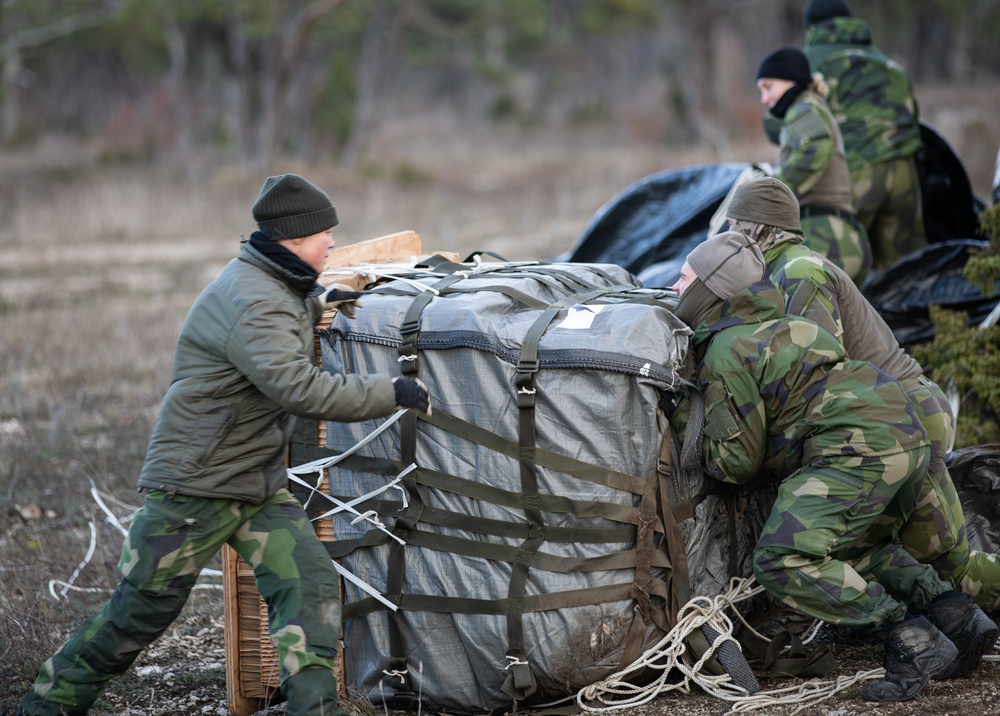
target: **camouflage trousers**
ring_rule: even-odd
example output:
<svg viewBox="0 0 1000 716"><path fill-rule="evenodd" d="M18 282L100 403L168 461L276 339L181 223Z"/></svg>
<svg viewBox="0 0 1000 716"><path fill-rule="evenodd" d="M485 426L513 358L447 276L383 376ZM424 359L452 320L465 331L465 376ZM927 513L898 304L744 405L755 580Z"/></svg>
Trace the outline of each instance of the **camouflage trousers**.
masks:
<svg viewBox="0 0 1000 716"><path fill-rule="evenodd" d="M939 574L954 581L959 591L972 595L980 606L989 611L1000 608L1000 562L997 555L971 550L967 537L964 514L959 497L944 460L954 438L955 427L951 407L941 388L925 377L904 380L902 384L931 442L931 457L925 487L910 518L900 533L901 542L915 558L934 567Z"/></svg>
<svg viewBox="0 0 1000 716"><path fill-rule="evenodd" d="M39 676L21 703L25 713L33 716L65 713L82 715L101 694L112 677L126 671L144 648L163 633L179 615L201 570L225 543L230 545L253 569L258 588L268 605L270 636L279 656L280 681L289 701L288 713L338 713L336 680L332 671L339 636L341 614L338 576L323 544L319 541L299 502L286 490L282 490L260 506L233 500L211 499L149 491L129 531L120 560L121 581L102 610L85 621L41 669ZM302 673L311 687L321 683L326 694L304 693L292 683ZM318 710L295 702L307 698L311 704L321 697L328 708Z"/></svg>
<svg viewBox="0 0 1000 716"><path fill-rule="evenodd" d="M917 503L927 469L931 450L924 446L888 456L851 456L820 460L798 470L780 484L778 495L762 531L754 556L754 572L760 584L785 604L810 617L841 626L884 629L904 619L908 610L924 611L935 598L954 588L927 565L920 563L898 542L897 533Z"/></svg>
<svg viewBox="0 0 1000 716"><path fill-rule="evenodd" d="M835 214L818 212L812 214L806 207L801 220L801 225L805 238L802 245L828 258L848 275L859 288L863 285L872 264L872 252L867 233L863 225Z"/></svg>
<svg viewBox="0 0 1000 716"><path fill-rule="evenodd" d="M883 269L909 253L926 246L928 242L924 225L919 177L913 157L898 159L862 167L851 172L852 190L857 218L866 227L873 254L873 269Z"/></svg>

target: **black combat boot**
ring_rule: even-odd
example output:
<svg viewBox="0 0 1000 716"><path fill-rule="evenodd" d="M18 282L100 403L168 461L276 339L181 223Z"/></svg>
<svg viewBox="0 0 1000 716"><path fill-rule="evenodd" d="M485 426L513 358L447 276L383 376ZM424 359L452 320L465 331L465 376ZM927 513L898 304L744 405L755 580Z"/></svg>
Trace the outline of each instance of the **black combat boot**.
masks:
<svg viewBox="0 0 1000 716"><path fill-rule="evenodd" d="M865 683L862 687L862 698L871 701L903 701L912 699L924 688L930 679L950 668L959 655L957 647L925 617L915 617L896 624L889 630L886 640L885 675L883 679Z"/></svg>
<svg viewBox="0 0 1000 716"><path fill-rule="evenodd" d="M945 679L959 676L974 670L979 664L984 653L994 645L1000 632L995 622L978 606L970 595L963 594L940 597L933 602L925 615L958 648L959 656L948 670L934 677L936 679Z"/></svg>

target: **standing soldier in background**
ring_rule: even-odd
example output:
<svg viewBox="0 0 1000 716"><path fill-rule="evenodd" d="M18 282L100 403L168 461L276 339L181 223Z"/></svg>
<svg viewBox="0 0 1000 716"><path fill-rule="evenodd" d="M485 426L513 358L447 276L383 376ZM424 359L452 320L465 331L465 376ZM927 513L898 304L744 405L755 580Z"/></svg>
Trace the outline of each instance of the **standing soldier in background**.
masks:
<svg viewBox="0 0 1000 716"><path fill-rule="evenodd" d="M325 193L297 174L267 177L252 211L259 228L213 282L204 289L188 313L178 338L172 379L152 435L138 482L145 499L128 532L119 564L122 579L102 610L86 620L46 663L17 710L17 716L53 716L86 713L114 676L124 673L145 647L161 635L177 618L206 563L227 543L253 568L256 584L268 607L270 637L278 652L281 685L289 716L341 716L334 667L341 622L338 574L298 500L287 490L286 453L296 415L325 420L353 421L386 416L399 406L430 413L430 398L425 386L415 379L385 375L331 374L315 365L313 327L331 303L351 318L361 293L316 284L334 244L332 228L339 222L335 208Z"/></svg>
<svg viewBox="0 0 1000 716"><path fill-rule="evenodd" d="M807 31L804 50L813 72L821 74L829 88L828 104L839 125L850 170L855 209L858 218L867 230L873 253L873 268L880 269L927 244L916 155L922 149L917 106L910 81L904 70L873 45L870 26L865 20L853 16L846 0L809 0L804 11L804 21Z"/></svg>
<svg viewBox="0 0 1000 716"><path fill-rule="evenodd" d="M756 79L762 104L766 105L768 116L780 124L778 160L773 176L791 189L798 199L805 246L828 258L845 272L860 288L868 274L872 262L871 249L866 230L855 217L850 181L843 143L839 129L824 99L826 88L822 81L814 80L810 73L808 59L796 48L781 48L767 55L760 64Z"/></svg>

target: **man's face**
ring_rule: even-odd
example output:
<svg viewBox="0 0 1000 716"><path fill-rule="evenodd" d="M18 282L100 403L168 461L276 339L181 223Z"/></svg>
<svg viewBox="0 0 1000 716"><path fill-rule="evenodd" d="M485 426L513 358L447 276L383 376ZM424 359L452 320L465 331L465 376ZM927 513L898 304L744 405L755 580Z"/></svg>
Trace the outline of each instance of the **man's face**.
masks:
<svg viewBox="0 0 1000 716"><path fill-rule="evenodd" d="M682 267L679 279L677 281L672 287L677 293L680 297L686 289L697 276L686 260Z"/></svg>

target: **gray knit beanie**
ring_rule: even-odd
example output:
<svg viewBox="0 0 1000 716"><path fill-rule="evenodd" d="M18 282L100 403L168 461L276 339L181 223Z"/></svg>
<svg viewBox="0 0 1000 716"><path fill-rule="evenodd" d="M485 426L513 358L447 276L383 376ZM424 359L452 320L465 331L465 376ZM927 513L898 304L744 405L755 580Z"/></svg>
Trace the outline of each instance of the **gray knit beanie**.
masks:
<svg viewBox="0 0 1000 716"><path fill-rule="evenodd" d="M284 174L267 178L252 209L253 216L262 232L266 233L274 240L300 238L323 232L339 223L335 207L327 194L301 176L294 174Z"/></svg>
<svg viewBox="0 0 1000 716"><path fill-rule="evenodd" d="M794 194L784 183L772 177L757 177L738 186L726 211L726 217L777 227L782 229L796 231L801 230L799 203Z"/></svg>
<svg viewBox="0 0 1000 716"><path fill-rule="evenodd" d="M852 16L851 10L846 0L809 0L804 10L804 25L808 27L833 17L848 17Z"/></svg>
<svg viewBox="0 0 1000 716"><path fill-rule="evenodd" d="M722 299L726 299L750 285L762 279L765 274L765 264L762 252L755 242L739 233L730 231L710 237L691 251L686 260L696 275L711 292Z"/></svg>

